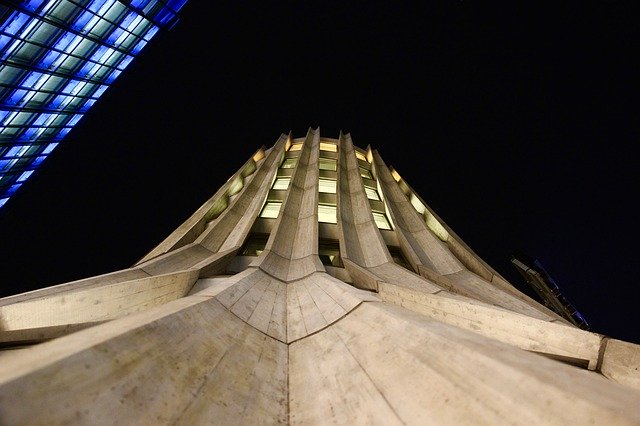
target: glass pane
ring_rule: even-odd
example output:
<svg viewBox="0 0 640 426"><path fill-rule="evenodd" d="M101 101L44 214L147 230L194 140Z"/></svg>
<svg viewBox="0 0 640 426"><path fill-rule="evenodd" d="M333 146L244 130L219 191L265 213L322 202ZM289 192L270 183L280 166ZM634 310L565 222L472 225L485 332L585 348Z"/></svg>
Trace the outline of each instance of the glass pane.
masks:
<svg viewBox="0 0 640 426"><path fill-rule="evenodd" d="M302 148L303 143L295 143L297 144L292 144L289 150L290 151L300 151Z"/></svg>
<svg viewBox="0 0 640 426"><path fill-rule="evenodd" d="M373 217L375 222L379 229L382 229L391 230L391 227L387 218L385 214L376 212L373 212Z"/></svg>
<svg viewBox="0 0 640 426"><path fill-rule="evenodd" d="M319 166L320 170L323 170L336 171L337 167L337 165L336 160L323 158L319 158Z"/></svg>
<svg viewBox="0 0 640 426"><path fill-rule="evenodd" d="M337 145L334 144L321 142L320 145L320 150L333 152L337 152Z"/></svg>
<svg viewBox="0 0 640 426"><path fill-rule="evenodd" d="M320 178L319 181L319 192L328 193L336 193L336 188L337 182L334 180L324 179Z"/></svg>
<svg viewBox="0 0 640 426"><path fill-rule="evenodd" d="M264 207L260 215L261 217L268 218L277 218L281 207L282 203L271 202L267 202Z"/></svg>
<svg viewBox="0 0 640 426"><path fill-rule="evenodd" d="M363 161L367 161L366 156L360 152L359 151L355 151L355 154L357 158Z"/></svg>
<svg viewBox="0 0 640 426"><path fill-rule="evenodd" d="M376 189L368 187L365 186L365 191L368 199L376 200L380 200L379 194L378 193Z"/></svg>
<svg viewBox="0 0 640 426"><path fill-rule="evenodd" d="M372 179L372 175L370 171L362 167L359 167L359 169L361 177L365 178Z"/></svg>
<svg viewBox="0 0 640 426"><path fill-rule="evenodd" d="M297 159L293 158L288 158L290 159L285 159L281 166L281 168L285 169L294 168L296 164Z"/></svg>
<svg viewBox="0 0 640 426"><path fill-rule="evenodd" d="M279 190L286 190L288 187L290 182L290 178L279 178L277 179L276 179L273 185L272 189Z"/></svg>
<svg viewBox="0 0 640 426"><path fill-rule="evenodd" d="M336 206L322 205L318 205L318 218L319 222L330 223L337 223L337 213Z"/></svg>

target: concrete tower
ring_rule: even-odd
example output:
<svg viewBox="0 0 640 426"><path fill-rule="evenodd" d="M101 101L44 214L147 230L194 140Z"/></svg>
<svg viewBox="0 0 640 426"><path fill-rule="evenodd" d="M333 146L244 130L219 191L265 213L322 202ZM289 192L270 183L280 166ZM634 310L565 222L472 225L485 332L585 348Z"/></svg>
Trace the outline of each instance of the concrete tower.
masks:
<svg viewBox="0 0 640 426"><path fill-rule="evenodd" d="M0 424L114 423L127 424L275 423L554 424L640 424L640 353L638 346L581 330L518 291L478 258L374 150L355 148L348 134L329 140L313 130L298 140L283 134L270 149L261 148L202 207L133 267L112 273L0 299L0 340L6 350L0 353Z"/></svg>

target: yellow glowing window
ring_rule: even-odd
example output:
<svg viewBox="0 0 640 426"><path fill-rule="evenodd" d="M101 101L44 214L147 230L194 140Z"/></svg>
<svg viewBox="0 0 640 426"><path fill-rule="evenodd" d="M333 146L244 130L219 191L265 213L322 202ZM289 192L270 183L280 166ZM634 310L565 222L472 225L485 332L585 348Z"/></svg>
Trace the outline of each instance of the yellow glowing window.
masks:
<svg viewBox="0 0 640 426"><path fill-rule="evenodd" d="M277 218L281 207L282 203L276 202L267 202L263 208L260 217L267 218Z"/></svg>
<svg viewBox="0 0 640 426"><path fill-rule="evenodd" d="M318 207L318 221L326 223L337 223L337 213L336 206L324 205L320 204Z"/></svg>
<svg viewBox="0 0 640 426"><path fill-rule="evenodd" d="M319 169L321 170L336 171L337 167L337 164L336 160L323 158L319 158Z"/></svg>
<svg viewBox="0 0 640 426"><path fill-rule="evenodd" d="M367 196L367 198L374 200L380 200L380 199L379 195L376 189L365 186L364 188Z"/></svg>
<svg viewBox="0 0 640 426"><path fill-rule="evenodd" d="M274 183L272 187L272 189L279 190L286 190L288 187L290 182L290 178L286 177L288 178L277 178Z"/></svg>
<svg viewBox="0 0 640 426"><path fill-rule="evenodd" d="M373 212L373 217L376 224L379 229L383 229L390 230L392 229L388 220L385 214L376 212Z"/></svg>
<svg viewBox="0 0 640 426"><path fill-rule="evenodd" d="M323 178L319 179L319 192L328 193L336 193L336 182L335 180L325 179L321 179Z"/></svg>
<svg viewBox="0 0 640 426"><path fill-rule="evenodd" d="M294 168L296 165L296 158L287 158L289 159L285 159L281 166L281 168L286 169Z"/></svg>
<svg viewBox="0 0 640 426"><path fill-rule="evenodd" d="M410 199L410 201L413 206L418 212L422 214L424 213L426 209L425 207L419 199L413 194L411 194Z"/></svg>
<svg viewBox="0 0 640 426"><path fill-rule="evenodd" d="M363 161L367 161L366 156L362 153L358 151L355 151L355 154L357 158Z"/></svg>
<svg viewBox="0 0 640 426"><path fill-rule="evenodd" d="M302 148L303 143L295 143L297 144L292 144L290 148L289 147L289 151L300 151Z"/></svg>
<svg viewBox="0 0 640 426"><path fill-rule="evenodd" d="M359 167L359 170L361 177L365 178L372 179L372 175L370 171L362 167Z"/></svg>
<svg viewBox="0 0 640 426"><path fill-rule="evenodd" d="M320 145L320 150L333 152L337 152L337 145L334 144L321 142Z"/></svg>

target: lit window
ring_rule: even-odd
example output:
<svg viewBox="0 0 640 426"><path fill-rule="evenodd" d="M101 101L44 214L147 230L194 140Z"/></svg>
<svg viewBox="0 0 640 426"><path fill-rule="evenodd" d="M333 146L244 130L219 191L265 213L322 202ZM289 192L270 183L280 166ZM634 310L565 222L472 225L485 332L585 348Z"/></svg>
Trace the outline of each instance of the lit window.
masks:
<svg viewBox="0 0 640 426"><path fill-rule="evenodd" d="M392 229L386 216L384 213L374 212L373 213L373 217L376 224L379 229L383 229L390 230Z"/></svg>
<svg viewBox="0 0 640 426"><path fill-rule="evenodd" d="M318 247L318 255L323 264L327 266L339 267L343 267L343 264L341 260L339 242L336 240L330 240L320 239Z"/></svg>
<svg viewBox="0 0 640 426"><path fill-rule="evenodd" d="M288 187L290 182L290 178L277 178L274 183L272 187L272 189L279 190L286 190Z"/></svg>
<svg viewBox="0 0 640 426"><path fill-rule="evenodd" d="M425 207L415 194L411 194L410 199L410 201L413 206L418 212L422 214L424 213L426 209Z"/></svg>
<svg viewBox="0 0 640 426"><path fill-rule="evenodd" d="M337 213L336 206L333 206L320 204L318 207L318 221L326 223L337 223Z"/></svg>
<svg viewBox="0 0 640 426"><path fill-rule="evenodd" d="M267 218L277 218L281 207L282 203L276 202L267 202L264 207L260 215L260 217Z"/></svg>
<svg viewBox="0 0 640 426"><path fill-rule="evenodd" d="M320 150L324 151L337 152L337 145L334 144L321 142L320 145Z"/></svg>
<svg viewBox="0 0 640 426"><path fill-rule="evenodd" d="M372 175L370 171L362 167L359 167L359 170L361 177L365 178L372 179Z"/></svg>
<svg viewBox="0 0 640 426"><path fill-rule="evenodd" d="M287 158L289 159L285 159L281 166L281 168L286 169L290 169L295 167L296 165L296 159L294 158Z"/></svg>
<svg viewBox="0 0 640 426"><path fill-rule="evenodd" d="M336 193L336 184L337 184L335 180L325 179L320 178L322 179L319 179L319 192L326 193Z"/></svg>
<svg viewBox="0 0 640 426"><path fill-rule="evenodd" d="M357 158L363 161L367 161L366 156L360 152L359 151L355 151L355 154Z"/></svg>
<svg viewBox="0 0 640 426"><path fill-rule="evenodd" d="M21 174L17 180L17 182L23 182L27 180L33 173L33 171L25 171L25 172Z"/></svg>
<svg viewBox="0 0 640 426"><path fill-rule="evenodd" d="M303 143L295 143L297 144L292 144L290 148L289 147L289 151L300 151L302 148Z"/></svg>
<svg viewBox="0 0 640 426"><path fill-rule="evenodd" d="M319 158L319 169L321 170L336 171L337 169L337 164L336 160L323 158Z"/></svg>
<svg viewBox="0 0 640 426"><path fill-rule="evenodd" d="M380 200L379 194L378 193L376 189L365 186L364 188L368 199L376 200Z"/></svg>

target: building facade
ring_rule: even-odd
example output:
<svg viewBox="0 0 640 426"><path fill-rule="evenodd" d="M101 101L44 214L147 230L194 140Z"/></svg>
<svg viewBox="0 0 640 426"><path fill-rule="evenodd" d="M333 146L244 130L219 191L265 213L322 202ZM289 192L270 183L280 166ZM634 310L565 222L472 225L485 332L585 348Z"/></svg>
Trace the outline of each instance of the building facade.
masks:
<svg viewBox="0 0 640 426"><path fill-rule="evenodd" d="M126 0L23 0L0 5L0 209L15 194L132 61L160 29L168 29L176 23L178 12L187 0Z"/></svg>
<svg viewBox="0 0 640 426"><path fill-rule="evenodd" d="M0 418L9 423L230 423L535 424L640 424L640 347L583 330L521 293L471 251L394 169L387 166L377 151L355 147L349 134L327 139L311 128L306 137L294 139L283 133L271 148L261 148L180 227L129 269L0 299L0 341L5 349L0 354Z"/></svg>

